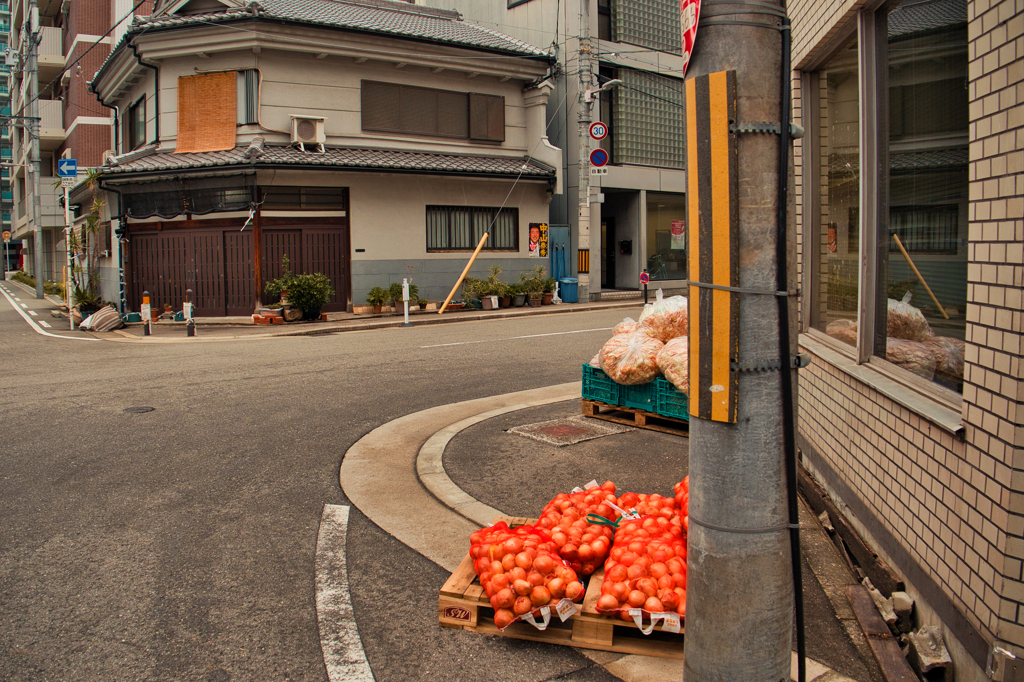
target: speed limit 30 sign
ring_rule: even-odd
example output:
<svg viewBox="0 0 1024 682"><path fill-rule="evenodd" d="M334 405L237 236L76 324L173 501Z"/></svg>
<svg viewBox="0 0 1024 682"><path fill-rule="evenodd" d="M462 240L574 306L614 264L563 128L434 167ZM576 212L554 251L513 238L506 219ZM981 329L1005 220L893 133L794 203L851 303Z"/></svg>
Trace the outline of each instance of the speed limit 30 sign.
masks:
<svg viewBox="0 0 1024 682"><path fill-rule="evenodd" d="M589 133L592 138L596 140L603 140L608 134L609 130L607 125L602 122L593 122L589 129Z"/></svg>

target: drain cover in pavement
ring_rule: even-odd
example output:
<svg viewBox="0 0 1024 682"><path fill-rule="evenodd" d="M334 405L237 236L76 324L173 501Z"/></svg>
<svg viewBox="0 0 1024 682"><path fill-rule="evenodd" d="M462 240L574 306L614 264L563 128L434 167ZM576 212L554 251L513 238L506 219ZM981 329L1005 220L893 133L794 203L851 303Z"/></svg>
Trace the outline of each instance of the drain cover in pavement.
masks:
<svg viewBox="0 0 1024 682"><path fill-rule="evenodd" d="M579 415L571 417L508 428L508 432L527 437L548 444L561 447L605 436L635 430L631 427L622 426L606 422L598 422Z"/></svg>

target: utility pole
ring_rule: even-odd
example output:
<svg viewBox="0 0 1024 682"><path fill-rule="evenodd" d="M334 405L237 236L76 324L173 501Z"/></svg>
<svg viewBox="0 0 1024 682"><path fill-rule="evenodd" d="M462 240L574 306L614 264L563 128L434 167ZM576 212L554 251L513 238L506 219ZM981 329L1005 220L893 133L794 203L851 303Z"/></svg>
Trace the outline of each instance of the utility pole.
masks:
<svg viewBox="0 0 1024 682"><path fill-rule="evenodd" d="M589 129L592 119L592 99L591 90L593 83L593 56L590 38L590 0L578 0L580 9L579 39L578 48L578 143L579 147L578 164L578 198L579 202L578 223L578 247L581 252L586 251L589 255L590 243L591 212L590 203L590 156ZM590 268L585 272L578 272L578 300L585 303L589 302Z"/></svg>
<svg viewBox="0 0 1024 682"><path fill-rule="evenodd" d="M31 215L33 227L33 241L36 288L36 299L44 299L43 234L41 218L40 175L41 171L40 164L39 140L40 126L38 102L38 47L40 38L39 17L38 8L35 0L30 0L28 8L28 49L27 62L23 77L29 78L28 99L26 110L29 134L30 154L28 170L32 191L32 206Z"/></svg>
<svg viewBox="0 0 1024 682"><path fill-rule="evenodd" d="M732 371L737 378L735 423L692 417L690 424L690 513L684 682L740 681L769 682L789 681L795 599L793 549L800 549L792 528L795 509L791 495L796 470L786 454L794 415L784 407L784 374L792 378L791 359L796 351L778 327L785 306L793 311L793 299L777 292L793 289L792 267L785 282L780 285L778 243L783 242L785 262L793 263L792 229L779 233L791 216L788 196L780 192L777 179L789 186L788 107L783 109L783 88L789 81L788 60L781 57L789 42L784 0L744 3L703 0L700 10L700 30L687 73L687 79L725 71L736 72L736 154L738 173L738 286L733 289L739 305L738 352ZM773 133L754 127L752 132L742 132L743 124L774 122L779 128ZM780 172L780 144L785 148L785 171ZM691 310L697 305L691 292Z"/></svg>

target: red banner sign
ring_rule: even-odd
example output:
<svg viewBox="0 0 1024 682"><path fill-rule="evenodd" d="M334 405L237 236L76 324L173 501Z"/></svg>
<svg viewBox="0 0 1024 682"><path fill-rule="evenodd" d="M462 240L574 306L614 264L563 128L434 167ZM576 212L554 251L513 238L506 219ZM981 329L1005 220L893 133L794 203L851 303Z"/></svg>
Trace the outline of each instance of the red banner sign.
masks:
<svg viewBox="0 0 1024 682"><path fill-rule="evenodd" d="M683 73L684 77L694 47L699 17L700 5L700 0L680 0L682 34L683 44L683 56L684 60Z"/></svg>

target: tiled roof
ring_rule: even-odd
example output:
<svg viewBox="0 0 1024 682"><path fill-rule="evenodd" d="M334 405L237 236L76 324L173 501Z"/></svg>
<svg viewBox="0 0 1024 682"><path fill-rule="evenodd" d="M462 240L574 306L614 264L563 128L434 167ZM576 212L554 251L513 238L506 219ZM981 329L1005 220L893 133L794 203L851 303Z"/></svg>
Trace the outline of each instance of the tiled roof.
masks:
<svg viewBox="0 0 1024 682"><path fill-rule="evenodd" d="M224 151L179 154L167 152L134 153L117 158L100 168L107 177L134 174L233 168L237 171L251 165L287 167L321 167L340 170L362 170L384 172L436 173L460 175L538 178L554 178L555 170L533 159L491 156L479 156L358 148L326 148L324 152L306 151L290 146L264 146L260 137L250 145L240 146Z"/></svg>
<svg viewBox="0 0 1024 682"><path fill-rule="evenodd" d="M259 0L243 8L196 14L139 17L128 32L135 33L157 29L252 19L256 17L383 34L432 42L486 49L528 57L546 57L547 53L531 45L483 26L465 22L457 12L420 7L409 3L386 0Z"/></svg>
<svg viewBox="0 0 1024 682"><path fill-rule="evenodd" d="M895 170L914 170L918 169L950 167L968 164L968 151L966 147L950 149L916 152L890 152L890 169Z"/></svg>
<svg viewBox="0 0 1024 682"><path fill-rule="evenodd" d="M922 0L915 2L905 2L891 11L888 17L888 39L906 38L916 34L967 23L967 0Z"/></svg>

